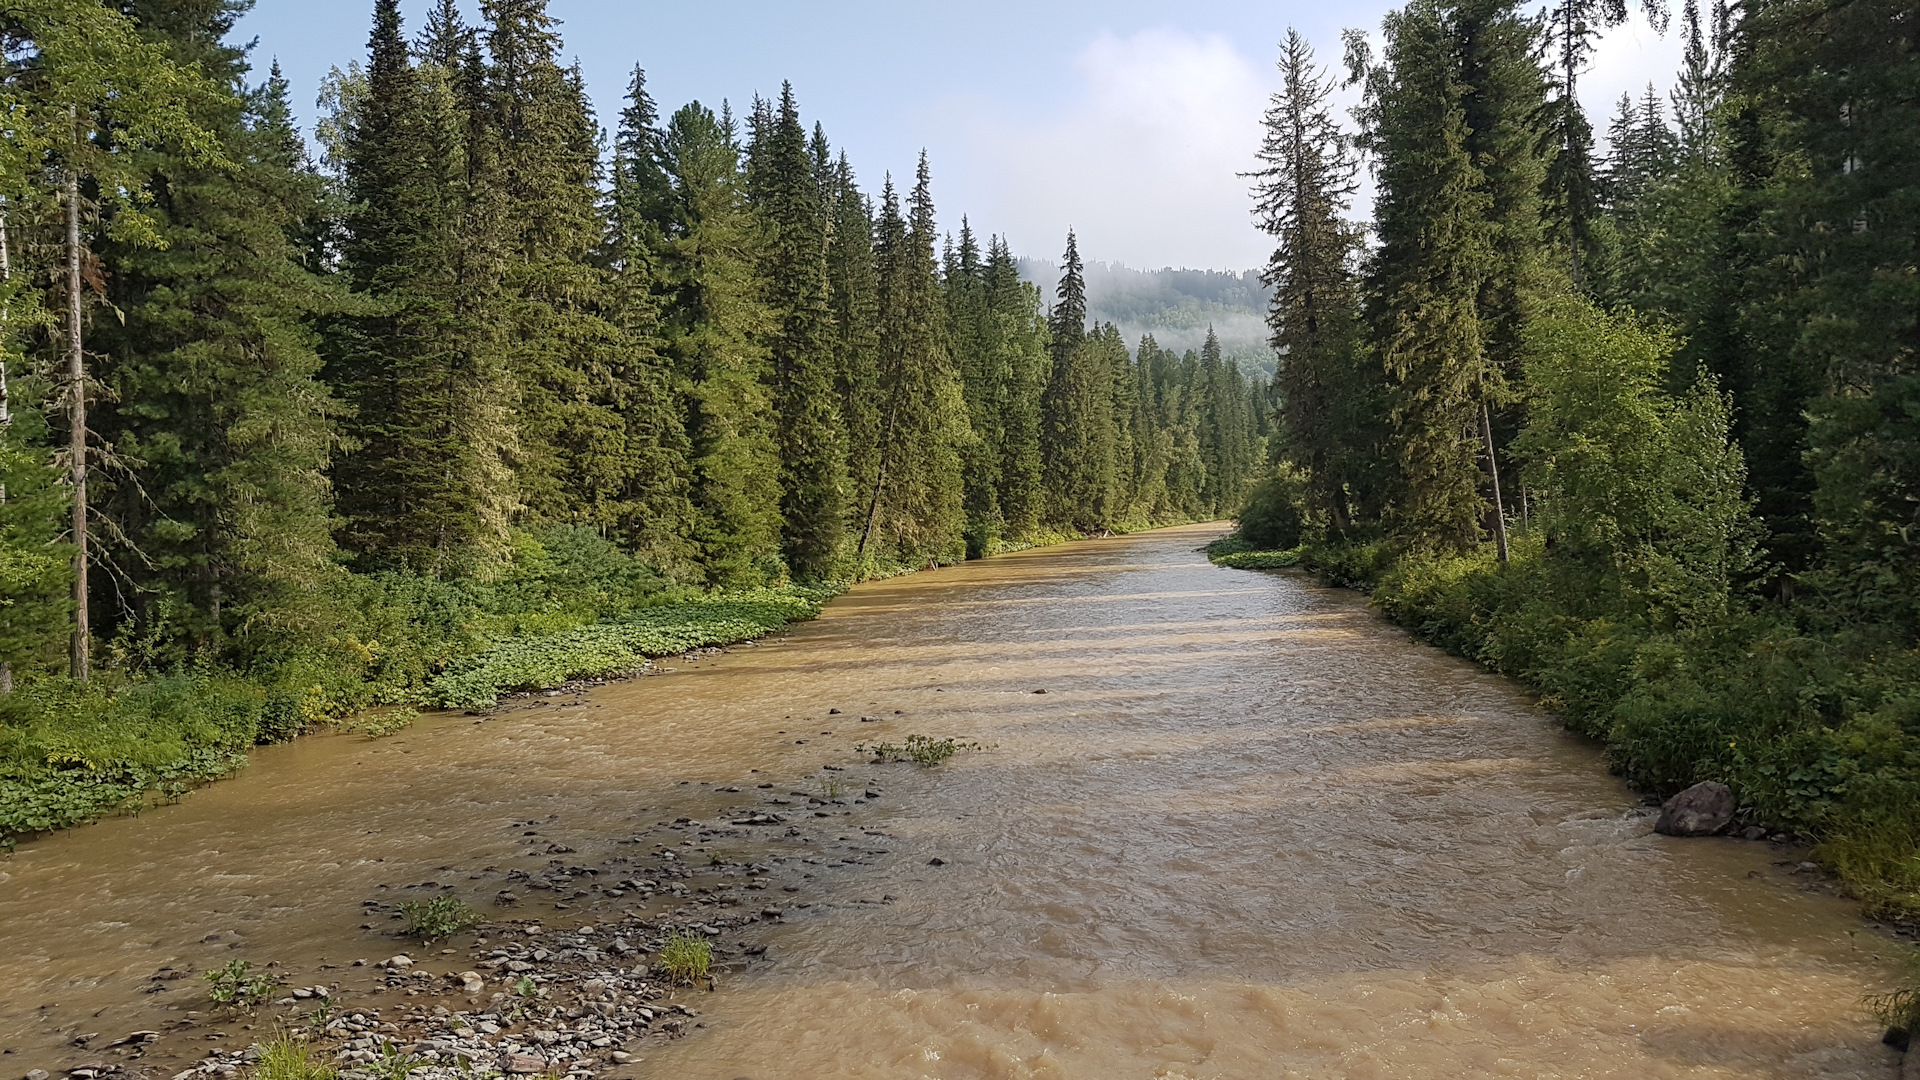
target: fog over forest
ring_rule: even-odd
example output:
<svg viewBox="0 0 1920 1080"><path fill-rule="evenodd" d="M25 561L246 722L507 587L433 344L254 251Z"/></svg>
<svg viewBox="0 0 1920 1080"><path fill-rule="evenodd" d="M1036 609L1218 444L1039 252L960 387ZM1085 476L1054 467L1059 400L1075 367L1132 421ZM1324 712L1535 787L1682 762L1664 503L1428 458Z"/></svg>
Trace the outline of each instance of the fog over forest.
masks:
<svg viewBox="0 0 1920 1080"><path fill-rule="evenodd" d="M1210 326L1218 335L1225 356L1236 361L1243 372L1272 375L1276 362L1265 317L1273 291L1261 282L1258 271L1201 270L1182 268L1136 269L1119 262L1088 262L1084 270L1090 317L1096 323L1113 322L1128 345L1136 347L1142 335L1152 334L1160 346L1180 353L1201 348ZM1020 275L1051 297L1061 271L1052 260L1020 258Z"/></svg>

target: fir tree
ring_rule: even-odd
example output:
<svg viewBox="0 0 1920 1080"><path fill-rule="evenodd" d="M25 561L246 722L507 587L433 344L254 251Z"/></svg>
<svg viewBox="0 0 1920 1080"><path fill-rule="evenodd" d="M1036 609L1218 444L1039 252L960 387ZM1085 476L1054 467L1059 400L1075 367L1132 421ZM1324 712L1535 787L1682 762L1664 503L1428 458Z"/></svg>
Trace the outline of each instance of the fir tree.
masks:
<svg viewBox="0 0 1920 1080"><path fill-rule="evenodd" d="M106 484L102 508L125 545L111 555L133 609L126 614L183 636L182 644L216 645L233 633L256 633L300 621L304 598L335 572L328 469L337 406L321 381L313 322L340 309L344 298L305 266L297 236L321 204L319 180L308 171L277 71L258 89L246 86L246 51L223 43L244 4L139 0L125 6L149 39L166 46L176 63L196 66L229 89L196 109L195 122L218 137L226 168L198 167L175 152L153 151L140 165L153 178L151 216L165 248L110 245L100 251L112 280L110 297L125 318L101 327L96 346L107 356L100 378L114 390L94 419L95 427L128 465L126 477Z"/></svg>
<svg viewBox="0 0 1920 1080"><path fill-rule="evenodd" d="M832 574L845 532L846 516L842 495L847 473L847 449L834 390L833 325L828 276L827 219L790 84L784 86L777 106L756 111L754 148L749 180L754 206L765 235L760 269L770 310L779 327L770 341L782 469L783 546L789 567L799 577L820 579Z"/></svg>
<svg viewBox="0 0 1920 1080"><path fill-rule="evenodd" d="M1378 190L1374 212L1379 244L1368 264L1367 320L1388 379L1396 474L1386 513L1390 524L1415 544L1460 547L1476 540L1484 504L1479 497L1474 430L1485 385L1491 376L1481 329L1479 301L1494 256L1488 219L1493 200L1468 145L1467 90L1456 67L1454 29L1444 8L1430 0L1417 0L1385 20L1387 47L1384 64L1368 73L1364 145L1375 155Z"/></svg>
<svg viewBox="0 0 1920 1080"><path fill-rule="evenodd" d="M1343 216L1355 187L1356 164L1327 104L1333 81L1315 67L1310 46L1290 29L1279 62L1283 85L1268 109L1256 189L1258 224L1278 242L1261 279L1274 290L1268 317L1278 361L1276 378L1283 435L1276 446L1306 472L1309 505L1337 533L1346 533L1352 517L1351 501L1364 485L1367 459L1378 450L1365 422L1379 380L1359 363L1358 292L1353 267L1361 235Z"/></svg>
<svg viewBox="0 0 1920 1080"><path fill-rule="evenodd" d="M661 258L662 324L667 353L686 391L685 424L691 447L692 498L696 513L695 537L706 579L715 584L735 587L770 583L785 572L780 556L780 473L766 340L778 325L762 300L758 278L759 234L746 200L738 146L730 122L695 102L676 111L662 139L663 158L675 197Z"/></svg>

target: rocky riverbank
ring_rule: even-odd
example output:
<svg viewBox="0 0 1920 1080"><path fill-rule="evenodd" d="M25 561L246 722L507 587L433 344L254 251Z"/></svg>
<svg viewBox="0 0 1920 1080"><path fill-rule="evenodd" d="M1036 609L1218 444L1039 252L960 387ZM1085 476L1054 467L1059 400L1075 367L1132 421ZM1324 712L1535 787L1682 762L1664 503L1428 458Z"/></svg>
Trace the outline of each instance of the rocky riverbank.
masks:
<svg viewBox="0 0 1920 1080"><path fill-rule="evenodd" d="M700 1029L701 1001L737 977L779 962L770 940L782 923L836 903L891 903L892 897L845 896L843 878L890 855L886 833L868 818L882 796L882 771L916 766L872 764L858 756L787 783L690 787L682 812L656 807L657 821L630 836L586 838L562 834L557 821L512 821L521 849L516 858L477 868L447 866L434 881L380 886L358 912L362 934L346 950L384 943L392 951L337 965L293 966L270 960L240 978L261 979L254 1008L219 1008L207 996L214 962L165 968L151 975L145 992L175 999L163 1008L178 1017L126 1035L80 1034L60 1071L70 1080L188 1080L255 1075L275 1040L305 1047L311 1059L349 1080L452 1080L479 1072L586 1079L634 1075L650 1048ZM439 897L486 910L485 920L432 947L406 942L392 926L408 918L405 910ZM661 952L676 938L704 943L712 968L702 979L675 978L661 965ZM241 948L240 937L214 934L207 945ZM575 847L607 852L600 858L582 857ZM48 1063L28 1080L51 1080ZM542 697L516 707L559 704Z"/></svg>

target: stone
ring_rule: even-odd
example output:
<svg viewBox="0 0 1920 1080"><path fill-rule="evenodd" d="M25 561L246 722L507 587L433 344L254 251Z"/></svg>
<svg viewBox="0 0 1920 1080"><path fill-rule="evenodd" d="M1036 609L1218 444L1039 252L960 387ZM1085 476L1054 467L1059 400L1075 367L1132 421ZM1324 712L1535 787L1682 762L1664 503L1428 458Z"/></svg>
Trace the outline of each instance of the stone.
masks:
<svg viewBox="0 0 1920 1080"><path fill-rule="evenodd" d="M415 962L406 954L398 954L382 962L380 966L392 970L403 970L411 968Z"/></svg>
<svg viewBox="0 0 1920 1080"><path fill-rule="evenodd" d="M50 1080L50 1074L45 1070L36 1068L28 1071L25 1075L25 1080Z"/></svg>
<svg viewBox="0 0 1920 1080"><path fill-rule="evenodd" d="M1724 784L1708 781L1695 785L1675 795L1663 804L1655 831L1669 836L1690 837L1714 835L1725 829L1732 820L1736 807L1733 792Z"/></svg>
<svg viewBox="0 0 1920 1080"><path fill-rule="evenodd" d="M484 991L485 983L483 979L477 972L469 970L460 973L457 977L463 985L463 990L470 995L477 995Z"/></svg>
<svg viewBox="0 0 1920 1080"><path fill-rule="evenodd" d="M547 1065L545 1059L539 1055L510 1052L502 1055L498 1066L505 1072L515 1075L531 1075L545 1072Z"/></svg>
<svg viewBox="0 0 1920 1080"><path fill-rule="evenodd" d="M1757 841L1764 840L1767 834L1764 828L1757 826L1749 826L1741 831L1742 838L1749 841Z"/></svg>

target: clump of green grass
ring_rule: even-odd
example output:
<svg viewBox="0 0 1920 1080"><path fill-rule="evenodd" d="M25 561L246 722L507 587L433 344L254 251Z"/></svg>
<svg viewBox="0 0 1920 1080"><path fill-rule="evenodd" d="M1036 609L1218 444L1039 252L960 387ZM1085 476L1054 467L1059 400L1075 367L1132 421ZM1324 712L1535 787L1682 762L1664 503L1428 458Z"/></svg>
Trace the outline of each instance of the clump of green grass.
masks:
<svg viewBox="0 0 1920 1080"><path fill-rule="evenodd" d="M484 917L459 898L448 896L439 896L423 901L407 901L399 905L401 914L408 920L401 933L430 944L451 936L482 921Z"/></svg>
<svg viewBox="0 0 1920 1080"><path fill-rule="evenodd" d="M855 745L855 752L875 754L877 761L908 760L927 767L937 766L962 750L975 751L983 748L979 742L963 742L950 738L936 739L923 735L908 735L903 744L885 743Z"/></svg>
<svg viewBox="0 0 1920 1080"><path fill-rule="evenodd" d="M312 1047L306 1042L282 1031L263 1044L253 1072L253 1080L335 1080L339 1073L331 1064L316 1058Z"/></svg>
<svg viewBox="0 0 1920 1080"><path fill-rule="evenodd" d="M1908 973L1905 985L1888 993L1870 996L1866 1002L1876 1019L1888 1027L1903 1030L1911 1035L1920 1034L1920 951L1908 956Z"/></svg>
<svg viewBox="0 0 1920 1080"><path fill-rule="evenodd" d="M215 1005L239 1011L250 1011L270 996L278 984L277 978L269 973L251 974L251 964L243 959L234 959L224 966L204 973L209 983L209 998Z"/></svg>
<svg viewBox="0 0 1920 1080"><path fill-rule="evenodd" d="M675 984L692 984L700 979L710 977L712 964L712 946L705 936L692 932L674 931L660 951L658 965L661 971Z"/></svg>
<svg viewBox="0 0 1920 1080"><path fill-rule="evenodd" d="M821 788L824 798L828 801L834 801L840 799L848 787L845 781L837 778L823 778L820 783Z"/></svg>

